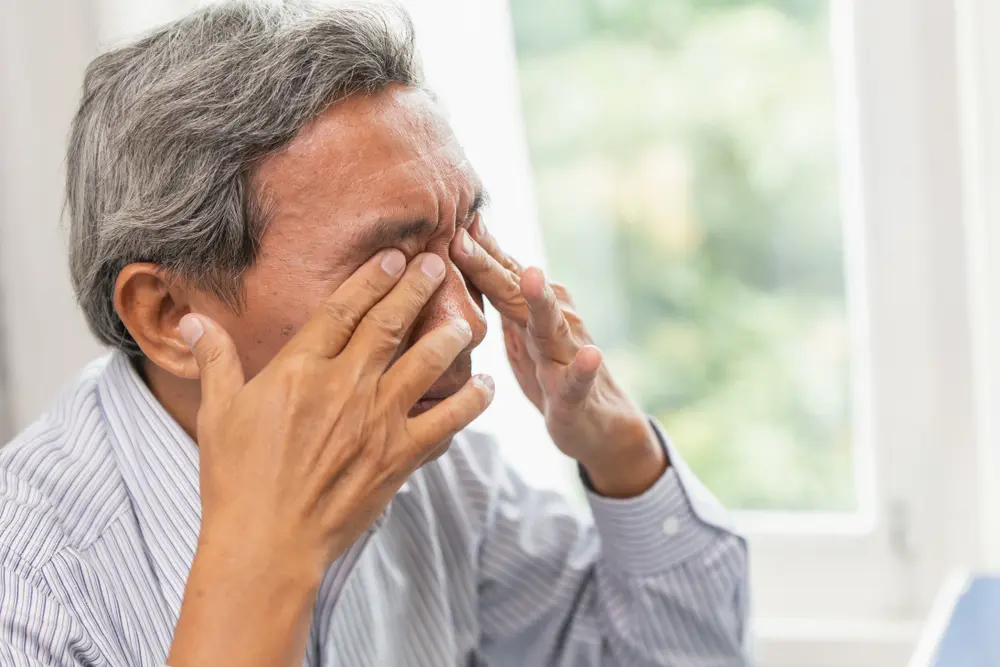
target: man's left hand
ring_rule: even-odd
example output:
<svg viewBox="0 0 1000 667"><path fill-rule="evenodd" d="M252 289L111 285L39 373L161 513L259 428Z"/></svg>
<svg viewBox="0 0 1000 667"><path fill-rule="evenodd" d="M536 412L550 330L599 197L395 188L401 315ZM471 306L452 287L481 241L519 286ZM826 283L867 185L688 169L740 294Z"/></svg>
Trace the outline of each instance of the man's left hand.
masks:
<svg viewBox="0 0 1000 667"><path fill-rule="evenodd" d="M666 456L645 415L612 378L574 307L572 298L563 286L548 282L539 268L522 269L520 264L501 249L478 216L467 232L460 230L452 243L451 254L457 266L497 309L502 318L507 356L522 390L544 416L548 431L555 444L566 454L582 464L596 490L606 496L625 497L641 494L661 476L667 465Z"/></svg>

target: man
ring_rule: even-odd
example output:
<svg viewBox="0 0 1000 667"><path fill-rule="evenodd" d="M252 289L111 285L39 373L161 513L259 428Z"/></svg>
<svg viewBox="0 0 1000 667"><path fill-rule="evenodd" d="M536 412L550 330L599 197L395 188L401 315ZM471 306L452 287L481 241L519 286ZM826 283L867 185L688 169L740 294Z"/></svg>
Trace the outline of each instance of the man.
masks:
<svg viewBox="0 0 1000 667"><path fill-rule="evenodd" d="M504 254L482 222L483 189L418 75L409 24L379 10L239 3L208 8L95 60L88 71L67 157L71 268L78 299L95 334L116 351L86 368L45 416L0 451L0 665L60 666L200 666L744 665L747 549L659 431L615 384L564 289ZM488 406L494 390L490 378L470 375L470 352L485 336L484 295L502 313L507 352L522 389L544 415L553 444L580 463L594 521L578 521L557 496L529 488L504 466L494 442L463 429Z"/></svg>

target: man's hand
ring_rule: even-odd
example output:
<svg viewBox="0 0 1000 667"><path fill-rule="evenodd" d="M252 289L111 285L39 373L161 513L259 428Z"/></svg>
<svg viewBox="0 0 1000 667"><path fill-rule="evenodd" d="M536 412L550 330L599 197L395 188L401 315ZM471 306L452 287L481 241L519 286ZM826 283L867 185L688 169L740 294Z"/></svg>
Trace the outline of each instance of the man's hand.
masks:
<svg viewBox="0 0 1000 667"><path fill-rule="evenodd" d="M605 495L623 497L640 494L659 478L668 462L644 414L612 378L584 326L565 287L547 282L539 268L522 269L519 263L502 251L479 217L467 231L458 232L450 250L457 266L501 313L507 354L522 390L544 416L551 438L564 453L582 463L596 489Z"/></svg>
<svg viewBox="0 0 1000 667"><path fill-rule="evenodd" d="M342 285L260 374L246 384L234 343L218 325L201 315L186 315L180 328L195 353L201 374L202 400L197 422L203 515L200 539L170 657L172 667L215 664L264 665L301 665L311 602L324 570L372 525L405 480L449 438L483 412L493 398L490 378L472 378L460 391L425 413L410 418L410 410L470 342L469 324L456 320L422 337L393 363L399 345L421 310L441 282L446 268L439 256L424 254L407 267L402 252L388 249L367 263Z"/></svg>

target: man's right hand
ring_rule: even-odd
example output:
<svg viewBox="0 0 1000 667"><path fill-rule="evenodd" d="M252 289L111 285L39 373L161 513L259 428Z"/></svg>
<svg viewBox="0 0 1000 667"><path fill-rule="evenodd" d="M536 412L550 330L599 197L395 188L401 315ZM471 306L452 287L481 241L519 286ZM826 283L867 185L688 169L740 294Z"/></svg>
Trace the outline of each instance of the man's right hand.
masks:
<svg viewBox="0 0 1000 667"><path fill-rule="evenodd" d="M362 535L387 505L404 481L438 449L439 445L483 413L493 397L492 380L475 376L458 392L427 412L411 417L410 410L469 344L472 334L466 322L457 319L422 337L397 359L397 350L419 313L444 278L444 263L437 255L422 254L408 265L399 250L387 250L375 256L337 289L312 318L257 376L247 383L232 339L214 322L202 315L186 315L179 328L197 357L203 394L198 419L203 526L170 656L171 667L211 664L301 665L311 603L325 568Z"/></svg>

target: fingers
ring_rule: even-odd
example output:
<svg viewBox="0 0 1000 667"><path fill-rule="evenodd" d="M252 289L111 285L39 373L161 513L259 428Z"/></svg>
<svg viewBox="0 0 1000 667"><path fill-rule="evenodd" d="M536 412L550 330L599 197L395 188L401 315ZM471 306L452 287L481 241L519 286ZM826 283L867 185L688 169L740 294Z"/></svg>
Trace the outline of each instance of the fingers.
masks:
<svg viewBox="0 0 1000 667"><path fill-rule="evenodd" d="M399 401L407 411L428 391L472 340L472 332L467 322L461 319L456 319L434 330L421 338L395 362L384 375L380 386Z"/></svg>
<svg viewBox="0 0 1000 667"><path fill-rule="evenodd" d="M535 341L539 351L544 357L562 364L570 363L578 350L568 323L555 293L547 283L541 269L529 268L521 275L521 291L529 310L528 331Z"/></svg>
<svg viewBox="0 0 1000 667"><path fill-rule="evenodd" d="M231 402L234 396L241 390L245 383L245 378L236 347L230 336L217 324L207 316L188 313L181 318L178 327L179 332L192 351L199 369L201 388L201 408L199 414L199 419L206 415L220 414Z"/></svg>
<svg viewBox="0 0 1000 667"><path fill-rule="evenodd" d="M424 413L408 420L407 428L415 447L421 451L430 445L442 441L460 431L486 410L492 401L494 393L493 379L485 375L478 375L473 377L456 393L438 405Z"/></svg>
<svg viewBox="0 0 1000 667"><path fill-rule="evenodd" d="M568 367L558 390L560 398L568 405L572 406L583 402L586 398L594 384L603 361L603 356L598 347L591 345L586 345L579 350Z"/></svg>
<svg viewBox="0 0 1000 667"><path fill-rule="evenodd" d="M506 318L501 318L501 325L504 336L505 348L509 356L520 356L526 352L522 339L521 334L516 325Z"/></svg>
<svg viewBox="0 0 1000 667"><path fill-rule="evenodd" d="M515 259L502 250L496 240L486 228L481 215L477 215L476 219L469 228L469 233L476 242L491 256L507 269L516 275L522 274L522 267Z"/></svg>
<svg viewBox="0 0 1000 667"><path fill-rule="evenodd" d="M438 255L423 253L411 262L403 277L395 287L363 317L343 353L357 356L367 368L383 371L389 364L420 312L443 281L446 269L443 261Z"/></svg>
<svg viewBox="0 0 1000 667"><path fill-rule="evenodd" d="M373 306L379 302L398 282L406 267L406 258L398 249L388 249L377 254L350 276L322 305L302 329L286 347L290 350L305 349L326 357L336 356L343 350L361 321Z"/></svg>
<svg viewBox="0 0 1000 667"><path fill-rule="evenodd" d="M521 294L519 273L506 267L477 243L473 239L465 230L460 230L456 235L451 247L451 255L457 266L466 276L490 301L502 315L522 325L526 324L528 317L527 307Z"/></svg>
<svg viewBox="0 0 1000 667"><path fill-rule="evenodd" d="M560 283L552 281L548 281L549 285L555 293L557 298L564 306L564 307L575 308L575 303L573 300L566 287Z"/></svg>

